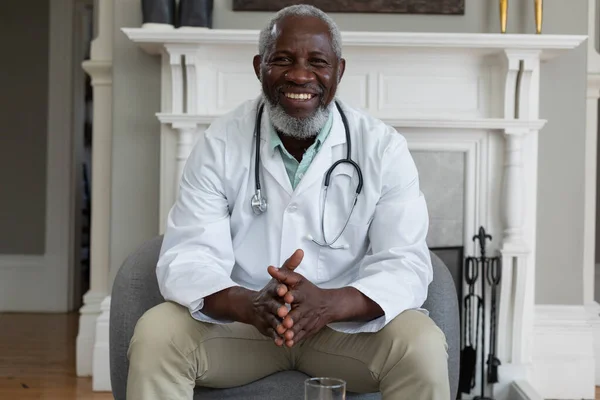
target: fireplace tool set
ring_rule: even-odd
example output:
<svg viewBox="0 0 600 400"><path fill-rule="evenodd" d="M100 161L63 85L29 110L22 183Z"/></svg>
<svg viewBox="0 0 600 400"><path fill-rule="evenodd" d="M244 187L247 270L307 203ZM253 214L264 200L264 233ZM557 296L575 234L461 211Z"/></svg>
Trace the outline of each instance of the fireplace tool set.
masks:
<svg viewBox="0 0 600 400"><path fill-rule="evenodd" d="M487 234L484 228L480 226L478 234L473 237L474 241L479 240L480 257L470 256L465 258L464 269L464 276L468 289L463 301L462 319L463 324L462 335L461 367L459 385L459 392L469 394L476 384L476 376L479 369L481 391L480 395L476 396L474 400L494 400L486 395L486 385L498 382L498 368L500 361L496 355L497 327L497 312L499 301L499 286L501 279L501 257L487 257L486 252L486 242L492 239L491 235ZM486 347L486 321L489 321L489 347L487 359L485 361ZM480 288L480 292L476 293L477 284ZM488 310L489 305L489 320L486 315ZM490 297L488 301L487 297L488 293Z"/></svg>

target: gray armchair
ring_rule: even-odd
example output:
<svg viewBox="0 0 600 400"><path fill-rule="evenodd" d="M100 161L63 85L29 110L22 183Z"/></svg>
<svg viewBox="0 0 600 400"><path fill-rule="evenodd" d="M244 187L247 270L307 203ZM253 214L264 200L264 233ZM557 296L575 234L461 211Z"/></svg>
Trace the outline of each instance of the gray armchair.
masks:
<svg viewBox="0 0 600 400"><path fill-rule="evenodd" d="M158 256L163 237L157 237L145 243L126 259L117 274L113 283L110 316L110 363L112 391L116 400L125 400L128 370L129 365L127 357L128 344L138 320L146 310L164 301L159 291L155 272ZM425 306L429 311L431 317L445 334L448 342L448 361L452 400L456 399L459 371L460 328L457 297L454 282L446 266L433 252L432 255L434 277ZM303 386L306 375L298 372L290 371L275 374L244 386L219 390L203 388L196 388L194 399L270 400L281 399L300 400L304 399ZM348 399L361 400L381 399L380 393L356 394L349 393Z"/></svg>

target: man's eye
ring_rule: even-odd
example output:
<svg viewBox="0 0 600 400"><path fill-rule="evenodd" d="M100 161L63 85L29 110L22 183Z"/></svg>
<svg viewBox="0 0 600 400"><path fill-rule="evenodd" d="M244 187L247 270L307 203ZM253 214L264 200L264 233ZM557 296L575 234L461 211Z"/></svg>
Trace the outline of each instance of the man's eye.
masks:
<svg viewBox="0 0 600 400"><path fill-rule="evenodd" d="M287 64L291 61L289 58L285 57L278 57L274 59L273 58L272 63L277 64Z"/></svg>
<svg viewBox="0 0 600 400"><path fill-rule="evenodd" d="M316 65L323 66L328 64L325 60L321 59L315 59L311 60L311 63Z"/></svg>

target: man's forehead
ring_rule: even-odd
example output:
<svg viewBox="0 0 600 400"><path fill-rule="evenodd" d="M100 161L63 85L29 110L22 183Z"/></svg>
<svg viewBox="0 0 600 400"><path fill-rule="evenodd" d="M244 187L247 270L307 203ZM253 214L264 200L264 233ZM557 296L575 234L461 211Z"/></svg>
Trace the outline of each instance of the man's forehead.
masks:
<svg viewBox="0 0 600 400"><path fill-rule="evenodd" d="M313 16L286 16L286 17L275 23L270 32L275 41L276 46L283 37L288 37L291 35L293 39L302 35L307 34L311 36L326 36L328 42L331 42L331 36L329 28L325 22L318 18ZM281 34L285 32L285 36Z"/></svg>

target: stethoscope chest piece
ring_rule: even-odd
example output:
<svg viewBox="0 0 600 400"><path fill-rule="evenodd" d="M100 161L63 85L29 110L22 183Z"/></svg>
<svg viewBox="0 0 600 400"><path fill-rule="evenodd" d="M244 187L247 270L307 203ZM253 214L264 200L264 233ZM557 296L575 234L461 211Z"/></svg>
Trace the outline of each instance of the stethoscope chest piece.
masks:
<svg viewBox="0 0 600 400"><path fill-rule="evenodd" d="M256 191L251 200L251 204L254 214L259 215L263 213L267 210L267 201L265 197L263 197L260 190L256 190Z"/></svg>

